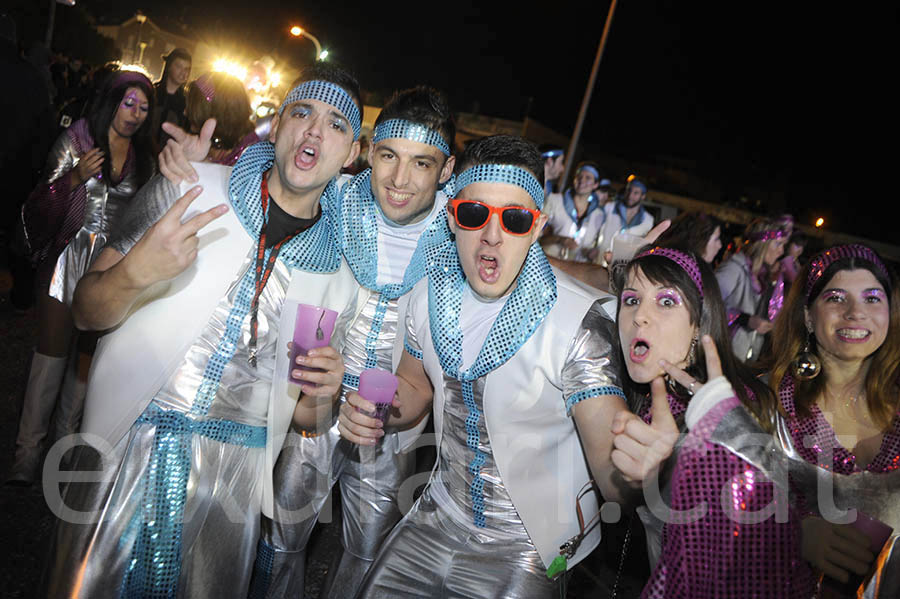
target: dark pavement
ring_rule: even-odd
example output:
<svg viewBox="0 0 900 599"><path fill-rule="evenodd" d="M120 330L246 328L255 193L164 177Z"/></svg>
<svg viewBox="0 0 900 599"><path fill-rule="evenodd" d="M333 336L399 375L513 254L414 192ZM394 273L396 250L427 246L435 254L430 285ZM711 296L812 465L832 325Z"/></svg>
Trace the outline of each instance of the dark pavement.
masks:
<svg viewBox="0 0 900 599"><path fill-rule="evenodd" d="M26 488L0 486L0 541L4 557L0 563L0 598L13 599L34 597L46 556L48 542L54 523L54 517L46 505L39 484ZM8 300L10 278L7 270L0 267L0 362L0 476L3 480L12 462L17 423L35 339L36 320L33 308L23 313L13 309ZM634 534L628 553L623 556L621 541L624 536L624 526L615 526L604 531L604 541L595 552L575 568L569 583L567 597L571 599L589 598L602 599L609 597L619 563L625 563L616 597L624 599L637 597L646 574L642 534ZM340 511L336 497L333 512L336 516L335 521L317 526L308 554L307 597L316 598L333 556L340 547Z"/></svg>

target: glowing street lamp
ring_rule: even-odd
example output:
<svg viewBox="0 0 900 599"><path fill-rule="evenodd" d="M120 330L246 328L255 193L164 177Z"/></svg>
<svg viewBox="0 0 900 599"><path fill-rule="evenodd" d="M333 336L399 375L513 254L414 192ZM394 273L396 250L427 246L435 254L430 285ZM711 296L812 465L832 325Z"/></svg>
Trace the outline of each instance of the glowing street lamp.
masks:
<svg viewBox="0 0 900 599"><path fill-rule="evenodd" d="M821 217L819 217L815 222L815 227L817 228L821 228L824 224L824 219Z"/></svg>
<svg viewBox="0 0 900 599"><path fill-rule="evenodd" d="M321 45L318 39L307 31L297 25L291 27L290 32L294 37L306 37L314 43L316 51L316 60L323 60L327 55L327 50L323 52Z"/></svg>

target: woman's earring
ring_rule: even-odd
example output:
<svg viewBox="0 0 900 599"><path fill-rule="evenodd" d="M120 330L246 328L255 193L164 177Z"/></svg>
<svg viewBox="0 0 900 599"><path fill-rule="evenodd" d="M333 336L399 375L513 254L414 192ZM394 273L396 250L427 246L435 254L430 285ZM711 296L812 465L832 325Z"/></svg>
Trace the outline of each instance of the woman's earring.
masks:
<svg viewBox="0 0 900 599"><path fill-rule="evenodd" d="M796 379L804 381L808 381L817 377L821 371L821 362L818 356L811 350L810 341L812 333L808 331L807 339L804 347L801 352L797 355L793 364L793 373Z"/></svg>
<svg viewBox="0 0 900 599"><path fill-rule="evenodd" d="M696 350L698 343L698 338L696 335L692 340L689 351L687 363L688 367L693 366L696 361Z"/></svg>

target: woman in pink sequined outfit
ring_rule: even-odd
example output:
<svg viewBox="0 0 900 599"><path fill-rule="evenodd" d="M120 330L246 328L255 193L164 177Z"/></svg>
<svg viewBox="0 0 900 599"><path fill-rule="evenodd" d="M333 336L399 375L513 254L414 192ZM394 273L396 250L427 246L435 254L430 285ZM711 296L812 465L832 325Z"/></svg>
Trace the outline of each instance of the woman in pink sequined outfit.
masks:
<svg viewBox="0 0 900 599"><path fill-rule="evenodd" d="M661 466L657 486L643 486L646 503L638 512L646 527L652 574L642 593L642 598L810 598L815 587L811 572L800 556L800 518L761 471L721 444L709 440L721 417L737 406L746 406L763 429L771 430L776 408L775 396L732 355L725 319L725 311L715 276L707 264L692 253L658 247L638 255L620 275L618 329L627 376L622 377L627 393L638 400L636 415L631 415L623 427L618 415L612 430L617 433L612 460L628 477L631 465L656 462L672 448L671 429L690 430L674 445L674 454ZM790 516L777 522L773 513Z"/></svg>
<svg viewBox="0 0 900 599"><path fill-rule="evenodd" d="M779 391L782 413L778 429L779 442L789 457L817 465L819 479L825 470L833 472L834 495L825 505L820 492L804 520L804 556L824 577L824 587L855 577L858 588L862 576L869 577L863 597L900 597L900 454L900 292L884 263L872 249L858 244L832 247L815 257L799 274L777 323L773 339L774 361L770 378L771 389ZM872 547L868 538L855 533L850 524L839 524L827 516L823 505L856 510L890 525L895 531L883 548ZM799 482L794 476L791 481L806 497L816 497L814 476ZM818 367L801 368L802 363L819 362Z"/></svg>
<svg viewBox="0 0 900 599"><path fill-rule="evenodd" d="M186 113L191 133L198 134L202 126L210 117L217 120L206 161L233 167L244 150L249 146L261 141L254 130L254 125L250 120L251 108L248 96L242 82L234 76L219 72L211 72L202 75L190 84L188 89Z"/></svg>

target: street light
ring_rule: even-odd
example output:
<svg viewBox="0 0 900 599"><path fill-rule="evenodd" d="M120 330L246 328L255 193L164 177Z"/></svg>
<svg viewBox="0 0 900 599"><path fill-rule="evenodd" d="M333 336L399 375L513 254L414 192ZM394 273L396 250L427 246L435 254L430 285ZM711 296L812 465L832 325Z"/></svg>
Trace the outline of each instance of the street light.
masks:
<svg viewBox="0 0 900 599"><path fill-rule="evenodd" d="M140 48L140 55L136 63L142 64L143 55L145 49L148 44L141 40L142 36L142 30L143 26L147 19L146 15L145 15L138 11L135 16L136 19L139 23L138 41L138 45Z"/></svg>
<svg viewBox="0 0 900 599"><path fill-rule="evenodd" d="M316 51L316 60L323 60L327 55L327 50L323 51L320 43L318 39L307 31L297 25L291 27L290 32L294 37L300 37L304 36L311 40L314 43Z"/></svg>

